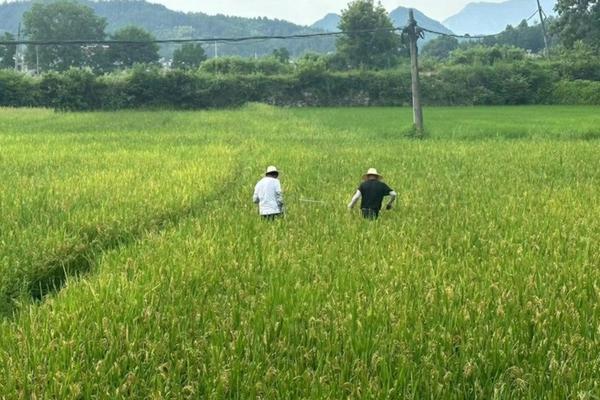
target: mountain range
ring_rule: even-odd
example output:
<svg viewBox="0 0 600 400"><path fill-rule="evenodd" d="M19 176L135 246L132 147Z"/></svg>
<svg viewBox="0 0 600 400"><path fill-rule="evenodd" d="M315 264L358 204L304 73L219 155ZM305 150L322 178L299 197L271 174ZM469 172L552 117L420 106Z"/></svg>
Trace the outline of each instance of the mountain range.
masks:
<svg viewBox="0 0 600 400"><path fill-rule="evenodd" d="M262 18L248 18L220 15L208 15L204 13L185 13L171 10L162 5L151 3L144 0L112 0L98 1L78 0L78 2L92 8L97 15L106 18L108 24L107 29L108 34L128 25L139 26L152 33L159 39L211 38L249 36L285 36L299 34L323 32L320 30L295 24L282 20ZM335 51L335 38L329 37L314 38L283 40L257 41L234 44L220 44L207 47L207 54L212 57L217 51L220 56L233 55L248 57L269 55L277 48L286 47L294 57L308 52L327 53ZM17 2L7 2L0 4L0 32L6 31L16 34L23 14L32 7L33 1L19 1ZM175 46L163 46L161 53L165 56L169 56ZM35 2L49 3L53 0L35 0Z"/></svg>
<svg viewBox="0 0 600 400"><path fill-rule="evenodd" d="M427 16L418 10L414 10L415 19L421 27L452 35L453 32L439 22ZM315 29L319 29L330 32L334 32L339 31L338 26L342 16L332 13L326 15L324 18L314 23L311 27ZM404 7L398 7L389 14L392 21L395 27L400 28L407 25L409 18L409 9ZM425 41L432 39L434 36L430 34L425 34Z"/></svg>
<svg viewBox="0 0 600 400"><path fill-rule="evenodd" d="M479 2L469 4L461 11L457 14L443 21L444 25L457 34L494 34L503 31L509 24L515 26L519 24L523 19L527 19L531 16L533 21L539 22L539 18L537 14L537 4L535 0L509 0L501 3ZM554 14L554 7L558 1L554 0L541 0L540 2L546 14L550 16Z"/></svg>
<svg viewBox="0 0 600 400"><path fill-rule="evenodd" d="M220 15L210 15L199 12L188 13L173 11L160 4L150 3L144 0L106 0L102 1L76 0L94 9L97 15L107 19L109 33L128 25L136 25L148 30L160 39L209 38L220 37L286 35L337 31L341 16L337 14L329 14L309 27L299 25L283 20L263 18L248 18ZM459 13L445 20L443 24L415 9L415 18L421 27L445 33L470 34L486 34L502 32L508 24L516 25L522 20L530 16L536 8L536 0L508 0L502 3L479 2L469 4ZM206 49L209 56L219 55L260 56L270 54L277 48L286 47L294 57L310 52L319 53L329 53L335 51L335 37L320 37L303 39L259 41L213 46ZM32 7L33 0L0 3L0 34L4 31L16 33L23 14ZM405 26L408 20L408 9L400 6L389 14L396 28ZM541 0L546 13L550 15L557 0ZM169 56L175 46L163 46L161 53L165 56ZM34 0L37 2L48 3L53 0ZM426 41L435 36L427 34Z"/></svg>

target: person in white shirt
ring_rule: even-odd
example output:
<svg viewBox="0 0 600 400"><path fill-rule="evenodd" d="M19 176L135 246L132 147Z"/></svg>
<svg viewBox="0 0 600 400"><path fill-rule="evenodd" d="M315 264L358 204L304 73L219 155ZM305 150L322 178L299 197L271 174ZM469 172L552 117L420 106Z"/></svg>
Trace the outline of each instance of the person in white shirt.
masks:
<svg viewBox="0 0 600 400"><path fill-rule="evenodd" d="M283 215L283 209L284 205L282 188L279 179L279 172L275 166L269 166L266 172L266 176L263 178L256 184L253 197L253 202L259 206L259 213L264 219L273 220Z"/></svg>

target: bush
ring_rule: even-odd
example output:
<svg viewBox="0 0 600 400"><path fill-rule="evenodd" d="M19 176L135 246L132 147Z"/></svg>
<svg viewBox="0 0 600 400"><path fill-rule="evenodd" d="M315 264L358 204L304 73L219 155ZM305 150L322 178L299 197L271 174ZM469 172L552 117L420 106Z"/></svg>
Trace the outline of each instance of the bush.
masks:
<svg viewBox="0 0 600 400"><path fill-rule="evenodd" d="M127 91L129 72L116 72L109 75L101 76L97 78L101 92L100 96L101 100L100 109L107 110L116 110L132 108L131 98L127 96Z"/></svg>
<svg viewBox="0 0 600 400"><path fill-rule="evenodd" d="M548 67L558 72L561 79L568 80L581 80L600 81L600 60L595 60L591 59L589 60L563 60L550 63Z"/></svg>
<svg viewBox="0 0 600 400"><path fill-rule="evenodd" d="M436 105L508 105L531 104L545 104L551 102L550 96L553 90L554 72L531 63L526 62L514 64L499 64L495 66L448 66L423 78L423 95L426 103Z"/></svg>
<svg viewBox="0 0 600 400"><path fill-rule="evenodd" d="M450 52L450 63L460 65L494 65L498 63L502 63L519 61L525 59L525 50L511 46L495 45L493 46L475 45L468 46L459 48Z"/></svg>
<svg viewBox="0 0 600 400"><path fill-rule="evenodd" d="M98 81L93 73L87 70L75 69L71 69L63 73L58 73L54 72L44 75L39 84L40 102L42 105L59 110L92 110L101 108L101 82Z"/></svg>
<svg viewBox="0 0 600 400"><path fill-rule="evenodd" d="M211 74L204 71L172 70L166 71L155 66L137 66L131 70L97 77L89 71L72 69L64 73L49 73L40 78L33 78L9 71L0 71L0 106L40 106L63 110L112 110L128 108L157 108L196 109L236 107L252 101L284 106L402 106L411 104L411 78L409 67L400 67L395 70L332 72L322 58L313 59L308 57L301 62L293 73L273 75L264 73L240 74ZM562 72L550 62L524 61L491 65L448 65L422 73L422 97L425 105L510 105L533 104L599 104L599 81L561 79Z"/></svg>
<svg viewBox="0 0 600 400"><path fill-rule="evenodd" d="M161 70L155 66L138 65L131 70L130 74L125 76L124 95L127 100L128 108L153 107L167 106L168 104L165 98L165 84Z"/></svg>
<svg viewBox="0 0 600 400"><path fill-rule="evenodd" d="M556 84L553 94L554 104L560 104L592 105L600 105L600 82L596 81L577 80L573 81L561 81Z"/></svg>
<svg viewBox="0 0 600 400"><path fill-rule="evenodd" d="M11 70L0 70L0 106L19 107L28 107L37 106L39 101L38 83L33 79Z"/></svg>
<svg viewBox="0 0 600 400"><path fill-rule="evenodd" d="M273 57L254 59L235 57L223 57L221 58L214 58L204 62L200 67L201 72L213 74L238 75L252 75L256 74L271 75L285 74L291 71L289 64L285 64Z"/></svg>
<svg viewBox="0 0 600 400"><path fill-rule="evenodd" d="M548 67L553 69L559 72L561 79L570 80L583 80L600 81L600 55L597 51L578 41L572 49L559 48L553 58L549 63Z"/></svg>

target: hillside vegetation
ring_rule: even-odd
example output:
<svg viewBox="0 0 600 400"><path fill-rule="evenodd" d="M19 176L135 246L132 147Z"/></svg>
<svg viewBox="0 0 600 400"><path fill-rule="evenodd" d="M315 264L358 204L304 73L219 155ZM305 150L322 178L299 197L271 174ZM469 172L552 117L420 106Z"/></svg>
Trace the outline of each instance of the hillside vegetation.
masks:
<svg viewBox="0 0 600 400"><path fill-rule="evenodd" d="M300 33L320 32L320 30L300 26L286 21L263 18L247 18L219 15L213 16L202 13L184 13L171 10L162 5L142 1L120 0L100 1L76 0L80 3L91 7L98 16L106 18L109 32L113 32L126 26L133 25L138 26L152 33L160 39L197 38L230 37L268 35L288 35ZM233 55L248 57L270 55L274 49L285 47L296 57L308 51L326 53L335 50L334 39L311 39L274 41L254 43L250 45L220 45L219 52L220 56ZM30 0L0 4L0 30L16 33L24 12L30 9L33 4ZM173 51L173 46L163 47L163 54L168 54ZM53 0L40 0L44 3L49 3Z"/></svg>

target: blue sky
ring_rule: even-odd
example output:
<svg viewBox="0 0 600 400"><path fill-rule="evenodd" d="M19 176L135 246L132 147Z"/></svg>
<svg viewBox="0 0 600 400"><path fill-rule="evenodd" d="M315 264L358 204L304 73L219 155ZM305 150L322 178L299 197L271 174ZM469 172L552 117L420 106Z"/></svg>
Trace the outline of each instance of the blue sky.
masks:
<svg viewBox="0 0 600 400"><path fill-rule="evenodd" d="M150 0L150 1L163 4L169 8L182 11L199 11L211 14L221 13L223 14L250 17L263 16L284 19L301 24L311 24L326 14L332 12L338 13L348 4L348 0ZM382 4L390 11L399 6L417 8L429 16L440 21L460 11L469 2L481 0L382 0ZM504 0L485 0L489 2L501 2Z"/></svg>

